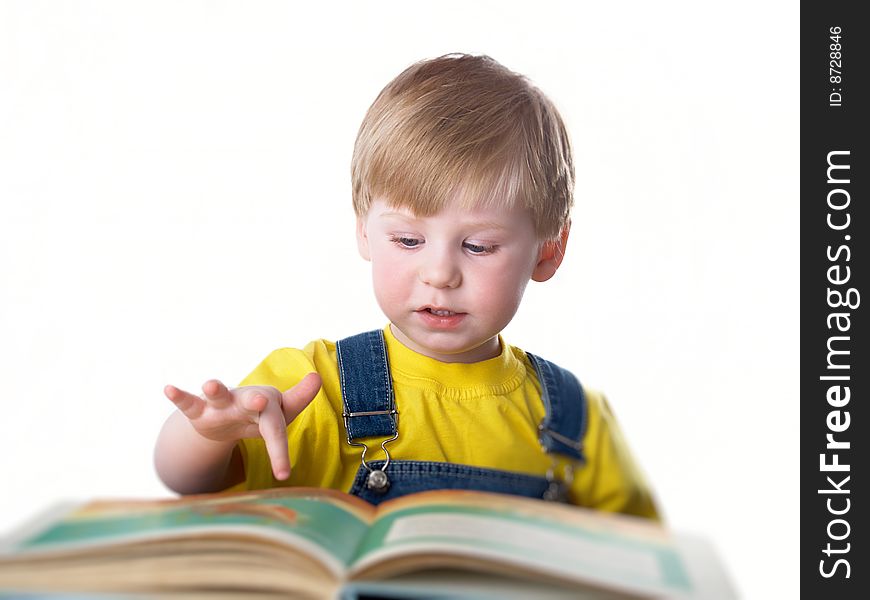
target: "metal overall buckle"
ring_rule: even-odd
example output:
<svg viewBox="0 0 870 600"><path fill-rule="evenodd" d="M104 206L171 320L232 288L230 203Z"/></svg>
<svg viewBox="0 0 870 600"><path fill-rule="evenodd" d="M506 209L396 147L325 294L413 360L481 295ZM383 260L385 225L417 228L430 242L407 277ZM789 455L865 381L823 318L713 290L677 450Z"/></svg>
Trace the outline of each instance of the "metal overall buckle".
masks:
<svg viewBox="0 0 870 600"><path fill-rule="evenodd" d="M548 487L543 496L544 500L569 503L569 493L574 477L574 462L570 460L564 464L561 478L556 473L559 462L555 454L544 442L544 435L548 435L558 441L580 452L582 451L582 442L576 441L548 428L541 422L538 427L540 443L545 452L551 456L552 462L545 476L548 482Z"/></svg>
<svg viewBox="0 0 870 600"><path fill-rule="evenodd" d="M573 464L569 462L564 465L561 478L556 473L559 461L553 457L553 461L546 474L546 478L548 482L548 487L543 496L543 500L567 503L569 500L569 493L574 477L574 469Z"/></svg>
<svg viewBox="0 0 870 600"><path fill-rule="evenodd" d="M394 416L396 420L396 433L390 438L386 439L381 443L381 447L385 455L385 461L383 465L380 469L375 469L368 464L365 459L368 447L365 443L353 441L349 434L346 441L349 445L362 448L361 464L368 472L366 479L366 488L378 494L382 495L386 493L390 486L390 481L388 476L385 471L389 465L391 458L386 445L394 441L398 438L398 411L394 409L382 411L369 411L352 413L344 412L342 413L345 423L346 431L350 431L348 425L348 418L365 416L386 415Z"/></svg>

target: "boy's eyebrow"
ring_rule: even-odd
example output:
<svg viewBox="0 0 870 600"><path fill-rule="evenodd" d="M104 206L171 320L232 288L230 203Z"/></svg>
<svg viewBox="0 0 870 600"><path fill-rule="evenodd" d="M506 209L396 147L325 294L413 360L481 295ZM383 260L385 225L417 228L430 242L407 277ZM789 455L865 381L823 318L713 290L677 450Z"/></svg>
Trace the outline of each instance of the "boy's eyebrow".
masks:
<svg viewBox="0 0 870 600"><path fill-rule="evenodd" d="M378 213L378 216L385 217L398 217L403 218L409 220L417 220L413 215L407 213L387 210Z"/></svg>
<svg viewBox="0 0 870 600"><path fill-rule="evenodd" d="M495 221L484 220L482 221L464 221L459 223L466 227L478 229L508 230L510 228L503 223ZM416 222L421 220L421 218L407 213L392 211L386 211L379 214L382 217L394 217L411 222Z"/></svg>

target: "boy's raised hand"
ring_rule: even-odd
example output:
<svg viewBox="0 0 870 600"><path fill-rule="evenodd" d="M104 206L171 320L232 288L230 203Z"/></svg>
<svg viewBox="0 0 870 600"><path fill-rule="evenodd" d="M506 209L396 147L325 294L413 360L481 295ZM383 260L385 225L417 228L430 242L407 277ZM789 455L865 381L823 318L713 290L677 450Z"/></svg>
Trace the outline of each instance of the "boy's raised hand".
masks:
<svg viewBox="0 0 870 600"><path fill-rule="evenodd" d="M314 398L321 386L320 376L316 373L309 373L297 384L283 393L271 386L247 386L229 389L217 380L209 380L202 386L203 396L197 396L168 384L164 389L164 393L184 415L199 434L208 439L223 442L234 442L243 438L263 437L275 477L280 480L286 480L290 473L290 464L287 441L286 428Z"/></svg>

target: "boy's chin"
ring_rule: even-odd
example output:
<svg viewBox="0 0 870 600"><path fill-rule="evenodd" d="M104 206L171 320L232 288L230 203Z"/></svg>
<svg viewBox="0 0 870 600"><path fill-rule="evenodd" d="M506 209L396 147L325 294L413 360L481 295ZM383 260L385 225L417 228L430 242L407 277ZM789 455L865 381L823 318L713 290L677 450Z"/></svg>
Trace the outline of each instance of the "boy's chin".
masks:
<svg viewBox="0 0 870 600"><path fill-rule="evenodd" d="M497 336L491 336L484 339L469 339L467 335L456 332L416 333L409 337L402 332L397 337L406 345L417 352L444 362L476 362L498 356L501 351Z"/></svg>

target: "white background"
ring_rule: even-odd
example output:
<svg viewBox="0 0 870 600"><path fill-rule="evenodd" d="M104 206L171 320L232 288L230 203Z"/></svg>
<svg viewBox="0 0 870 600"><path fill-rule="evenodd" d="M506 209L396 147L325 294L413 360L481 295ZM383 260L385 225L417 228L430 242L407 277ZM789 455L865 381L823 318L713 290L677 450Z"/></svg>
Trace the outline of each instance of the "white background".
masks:
<svg viewBox="0 0 870 600"><path fill-rule="evenodd" d="M153 440L172 406L160 393L166 382L194 389L211 376L236 383L273 348L340 337L385 324L372 295L367 264L355 254L349 170L353 141L365 111L383 85L412 62L454 51L488 54L537 83L558 105L573 137L577 171L575 223L565 263L553 281L530 285L523 305L505 334L508 341L569 367L586 383L606 391L674 529L700 534L715 543L744 598L796 598L798 587L798 230L798 6L787 2L669 3L441 2L412 7L398 2L331 3L322 9L261 2L12 2L0 3L0 452L0 533L62 498L167 495L150 464Z"/></svg>

